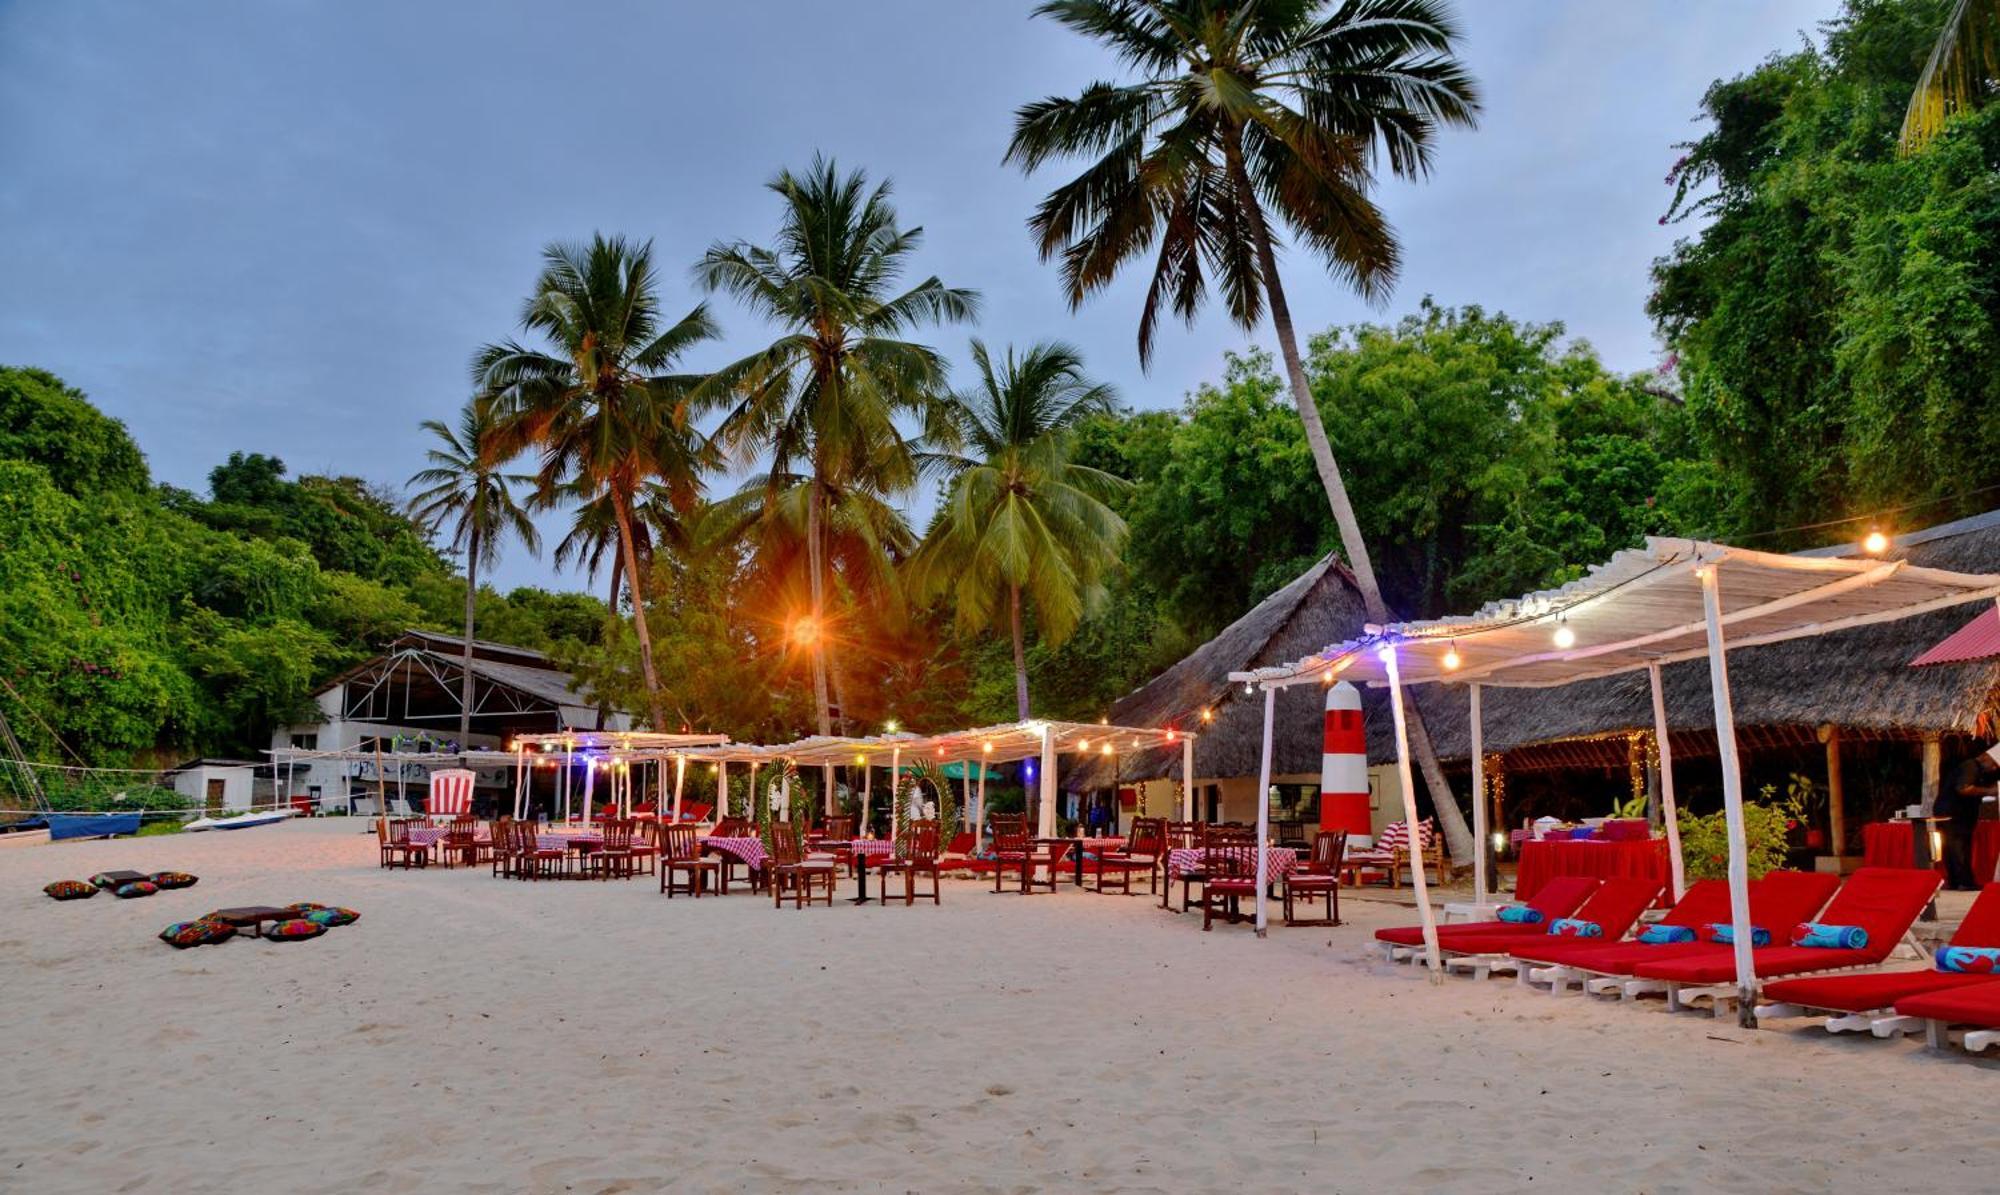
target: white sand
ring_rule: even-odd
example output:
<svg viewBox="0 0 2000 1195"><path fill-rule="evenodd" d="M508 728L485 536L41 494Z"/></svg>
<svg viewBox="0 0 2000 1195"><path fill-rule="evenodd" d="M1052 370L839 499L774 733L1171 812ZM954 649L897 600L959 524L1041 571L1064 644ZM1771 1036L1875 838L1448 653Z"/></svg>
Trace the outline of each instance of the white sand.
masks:
<svg viewBox="0 0 2000 1195"><path fill-rule="evenodd" d="M382 872L356 823L337 820L224 834L0 850L0 1014L10 1053L0 1081L0 1191L618 1191L659 1189L1118 1190L1989 1190L2000 1184L1995 1063L1794 1027L1742 1032L1731 1022L1455 979L1437 988L1365 950L1368 928L1410 920L1408 908L1352 900L1344 929L1201 930L1143 898L994 896L969 882L947 883L944 907L774 910L761 898L663 900L650 882L520 884L475 871ZM165 923L227 905L302 901L348 904L364 919L309 943L244 941L176 952L153 937ZM40 884L120 867L195 871L200 886L143 900L48 901Z"/></svg>

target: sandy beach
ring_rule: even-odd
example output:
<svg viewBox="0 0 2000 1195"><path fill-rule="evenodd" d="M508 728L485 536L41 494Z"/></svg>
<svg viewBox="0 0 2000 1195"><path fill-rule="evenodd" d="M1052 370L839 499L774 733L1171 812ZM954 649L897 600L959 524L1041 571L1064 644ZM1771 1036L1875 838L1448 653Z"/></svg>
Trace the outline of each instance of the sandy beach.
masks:
<svg viewBox="0 0 2000 1195"><path fill-rule="evenodd" d="M1919 1043L1832 1037L1805 1027L1741 1031L1729 1020L1523 992L1504 981L1430 984L1366 949L1367 930L1411 917L1392 900L1348 900L1339 930L1200 928L1142 898L994 896L971 882L947 883L943 907L774 910L762 898L662 899L651 881L529 884L491 879L484 870L382 872L356 823L337 819L242 832L0 851L7 928L0 936L10 1056L1 1093L0 1189L28 1192L825 1190L1479 1190L1758 1191L1991 1189L1999 1157L1984 1115L2000 1063L1926 1055ZM342 903L364 913L358 924L297 945L244 940L177 952L153 937L165 923L229 904ZM143 900L48 901L40 884L116 867L193 870L200 886Z"/></svg>

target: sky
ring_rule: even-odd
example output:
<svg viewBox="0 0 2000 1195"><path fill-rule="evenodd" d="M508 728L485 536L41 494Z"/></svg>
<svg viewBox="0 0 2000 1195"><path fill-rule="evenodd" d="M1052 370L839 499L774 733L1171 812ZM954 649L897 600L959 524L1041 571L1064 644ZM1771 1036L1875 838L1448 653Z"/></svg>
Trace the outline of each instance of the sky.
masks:
<svg viewBox="0 0 2000 1195"><path fill-rule="evenodd" d="M936 330L930 340L962 363L971 334L995 345L1064 339L1134 408L1169 408L1222 370L1225 354L1270 341L1215 314L1162 328L1150 370L1140 369L1134 340L1144 275L1137 270L1073 313L1024 229L1035 201L1068 175L1052 167L1031 178L1001 164L1016 106L1114 73L1097 47L1000 0L774 0L720 5L604 0L411 4L396 0L234 0L169 5L147 0L0 0L0 362L52 369L130 427L159 480L205 492L207 472L235 449L277 455L296 473L349 474L397 487L424 462L420 419L451 420L469 394L468 363L478 345L513 335L544 244L603 232L653 240L672 315L701 300L685 268L715 241L769 240L778 211L763 183L821 151L892 183L903 222L926 231L915 270L983 293L979 326ZM1385 184L1378 195L1403 241L1404 275L1384 304L1362 302L1301 254L1286 259L1286 285L1300 331L1395 318L1430 297L1563 324L1622 372L1653 368L1661 355L1644 312L1649 263L1689 229L1660 226L1675 143L1698 135L1697 106L1706 86L1798 44L1837 9L1836 0L1524 0L1460 2L1464 57L1485 101L1478 129L1443 134L1430 179ZM724 340L691 356L688 366L719 365L750 351L769 330L718 298ZM583 587L586 581L514 549L499 564L496 583Z"/></svg>

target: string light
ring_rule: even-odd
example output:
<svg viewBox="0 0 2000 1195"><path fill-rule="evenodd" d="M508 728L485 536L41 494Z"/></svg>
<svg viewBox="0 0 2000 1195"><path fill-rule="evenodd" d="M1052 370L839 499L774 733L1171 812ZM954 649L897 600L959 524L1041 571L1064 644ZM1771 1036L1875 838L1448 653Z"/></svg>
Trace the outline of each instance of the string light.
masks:
<svg viewBox="0 0 2000 1195"><path fill-rule="evenodd" d="M1462 662L1454 641L1449 646L1442 659L1443 667L1447 670L1455 670L1459 668Z"/></svg>
<svg viewBox="0 0 2000 1195"><path fill-rule="evenodd" d="M1575 645L1576 639L1574 631L1567 623L1566 616L1559 615L1553 638L1554 645L1559 649L1567 649Z"/></svg>
<svg viewBox="0 0 2000 1195"><path fill-rule="evenodd" d="M1214 719L1214 712L1212 708L1208 707L1204 707L1201 711L1200 715L1202 723L1212 723Z"/></svg>
<svg viewBox="0 0 2000 1195"><path fill-rule="evenodd" d="M993 745L989 740L982 745L982 753L991 754L994 749Z"/></svg>
<svg viewBox="0 0 2000 1195"><path fill-rule="evenodd" d="M1089 740L1086 738L1080 740L1079 745L1080 751L1086 752L1089 750L1090 744Z"/></svg>
<svg viewBox="0 0 2000 1195"><path fill-rule="evenodd" d="M1107 742L1102 745L1101 753L1106 756L1113 754L1113 747L1111 743Z"/></svg>
<svg viewBox="0 0 2000 1195"><path fill-rule="evenodd" d="M1872 555L1878 555L1885 551L1889 545L1888 537L1878 529L1871 529L1865 537L1862 543L1863 550Z"/></svg>

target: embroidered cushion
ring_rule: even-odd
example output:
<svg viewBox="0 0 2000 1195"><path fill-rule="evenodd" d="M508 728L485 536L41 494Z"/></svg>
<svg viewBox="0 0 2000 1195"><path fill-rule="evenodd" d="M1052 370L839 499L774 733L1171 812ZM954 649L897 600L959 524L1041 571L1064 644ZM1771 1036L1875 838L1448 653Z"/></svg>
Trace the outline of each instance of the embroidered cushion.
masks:
<svg viewBox="0 0 2000 1195"><path fill-rule="evenodd" d="M198 881L198 877L188 873L164 871L154 874L151 878L151 882L161 889L181 889L194 886Z"/></svg>
<svg viewBox="0 0 2000 1195"><path fill-rule="evenodd" d="M43 890L47 896L60 901L87 899L95 895L99 889L89 882L72 880L61 880L46 885Z"/></svg>
<svg viewBox="0 0 2000 1195"><path fill-rule="evenodd" d="M1603 932L1601 927L1597 922L1573 918L1560 918L1551 923L1548 933L1554 936L1563 936L1587 938L1601 937Z"/></svg>
<svg viewBox="0 0 2000 1195"><path fill-rule="evenodd" d="M133 898L150 896L159 891L158 886L149 881L136 881L118 886L114 891L114 895L121 898Z"/></svg>
<svg viewBox="0 0 2000 1195"><path fill-rule="evenodd" d="M1938 948L1934 958L1934 966L1941 972L1984 974L2000 972L2000 948L1949 946Z"/></svg>
<svg viewBox="0 0 2000 1195"><path fill-rule="evenodd" d="M1836 925L1807 922L1795 927L1791 941L1794 946L1855 950L1865 950L1868 940L1866 929L1856 926Z"/></svg>
<svg viewBox="0 0 2000 1195"><path fill-rule="evenodd" d="M1664 944L1690 942L1695 941L1697 936L1693 928L1677 925L1653 925L1648 927L1638 935L1637 941L1647 944Z"/></svg>
<svg viewBox="0 0 2000 1195"><path fill-rule="evenodd" d="M326 926L310 920L302 919L293 919L273 923L264 929L263 934L265 938L278 941L299 940L316 937L326 932Z"/></svg>
<svg viewBox="0 0 2000 1195"><path fill-rule="evenodd" d="M1733 924L1727 923L1709 923L1705 928L1709 931L1712 941L1719 944L1734 944ZM1755 947L1768 946L1772 939L1770 932L1762 927L1751 927L1751 944Z"/></svg>
<svg viewBox="0 0 2000 1195"><path fill-rule="evenodd" d="M318 907L306 913L304 919L328 928L348 925L359 919L359 913L353 910L337 907Z"/></svg>
<svg viewBox="0 0 2000 1195"><path fill-rule="evenodd" d="M235 935L237 929L229 924L204 917L191 921L177 922L169 925L158 935L163 940L179 949L220 942Z"/></svg>
<svg viewBox="0 0 2000 1195"><path fill-rule="evenodd" d="M303 917L313 912L328 907L314 902L299 902L285 906L286 910L298 916Z"/></svg>
<svg viewBox="0 0 2000 1195"><path fill-rule="evenodd" d="M1526 905L1508 905L1500 908L1496 915L1499 921L1515 924L1540 924L1545 917L1542 911Z"/></svg>

